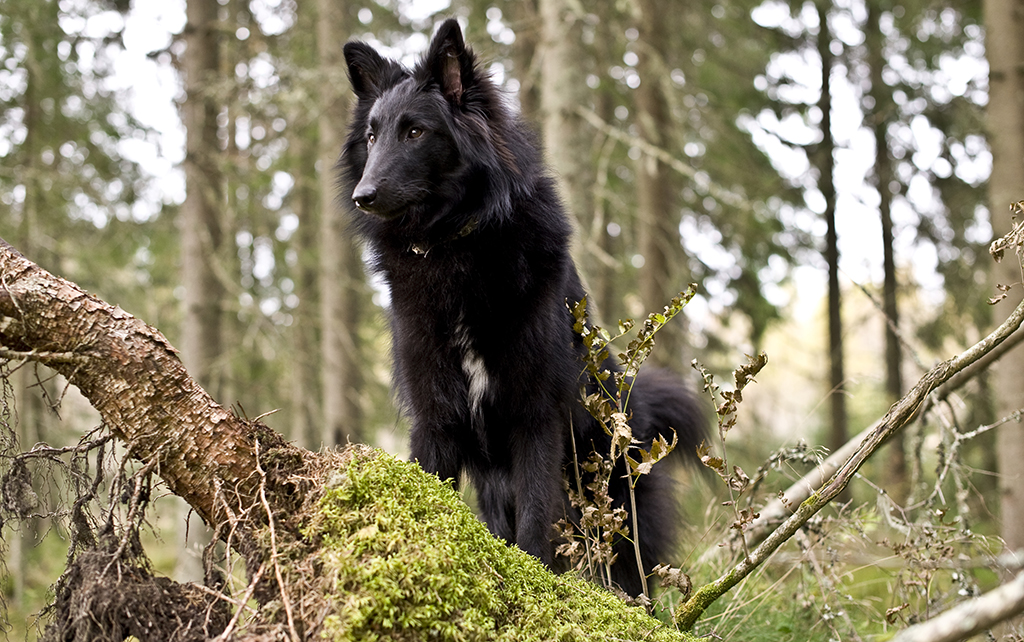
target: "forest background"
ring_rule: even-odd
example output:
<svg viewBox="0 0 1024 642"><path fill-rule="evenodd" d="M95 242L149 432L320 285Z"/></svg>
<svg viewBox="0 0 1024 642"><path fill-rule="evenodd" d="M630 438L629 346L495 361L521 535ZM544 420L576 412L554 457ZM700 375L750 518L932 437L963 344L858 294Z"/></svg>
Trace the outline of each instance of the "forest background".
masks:
<svg viewBox="0 0 1024 642"><path fill-rule="evenodd" d="M345 233L333 168L345 130L349 97L340 45L361 38L411 65L440 17L459 16L473 47L541 138L578 226L576 256L602 324L657 311L691 281L701 288L684 315L661 333L653 359L699 381L688 365L694 357L722 379L749 354L765 351L771 363L745 391L738 426L721 448L756 481L739 500L755 509L883 413L933 363L972 344L1006 316L1012 303L988 304L1000 284L1013 285L1008 300L1020 299L1018 262L993 263L986 246L1010 227L1009 205L1024 197L1024 133L1011 2L698 2L533 0L525 2L302 2L190 0L183 4L114 0L1 0L0 13L0 235L28 257L164 331L195 378L221 403L265 422L307 449L361 441L402 454L406 429L390 398L385 289L365 275L360 248ZM1024 361L1012 354L905 430L851 485L844 505L819 520L801 544L766 567L757 580L787 599L785 607L765 608L770 591L745 590L703 625L723 633L758 610L777 639L868 635L904 625L995 585L1016 567L999 554L1024 547L1024 438L1019 429ZM20 527L4 523L4 591L12 637L21 639L62 567L61 520L38 519ZM18 442L70 443L100 422L83 401L39 368L15 371ZM680 559L698 567L733 522L729 489L691 475L682 480L689 524ZM193 519L184 544L186 509L165 495L151 512L156 566L179 579L201 578L202 525ZM46 502L61 503L57 487L39 491Z"/></svg>

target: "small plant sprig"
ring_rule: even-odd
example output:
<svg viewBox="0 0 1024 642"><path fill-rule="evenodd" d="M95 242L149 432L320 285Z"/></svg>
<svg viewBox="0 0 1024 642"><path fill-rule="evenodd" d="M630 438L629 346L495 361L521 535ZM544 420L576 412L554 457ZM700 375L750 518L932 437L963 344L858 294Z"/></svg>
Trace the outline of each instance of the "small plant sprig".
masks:
<svg viewBox="0 0 1024 642"><path fill-rule="evenodd" d="M661 434L653 440L649 450L645 450L634 437L630 425L629 398L636 378L655 345L655 335L683 309L696 293L696 284L690 284L687 290L672 299L662 312L651 313L639 326L636 336L628 343L626 351L617 355L619 370L608 366L610 344L630 333L638 325L631 319L619 321L615 336L601 327L588 323L586 298L569 307L574 319L574 331L580 336L585 348L585 377L580 378L593 384L591 393L585 384L580 391L585 408L602 426L612 440L607 457L596 455L576 466L575 491L567 481L571 504L582 514L578 528L564 519L561 524L564 543L558 549L559 554L567 555L577 569L587 568L592 578L600 567L604 584L610 588L610 566L616 559L611 544L619 537L628 538L638 530L634 487L641 476L651 473L654 465L666 457L677 445L678 437L674 434L671 442ZM623 508L612 508L608 487L614 466L620 456L628 467L631 525L627 525ZM649 592L643 568L638 537L632 539L642 585L644 603L649 604ZM588 476L585 494L580 467Z"/></svg>
<svg viewBox="0 0 1024 642"><path fill-rule="evenodd" d="M599 384L604 397L614 404L617 410L621 412L625 410L634 379L654 348L656 334L669 322L682 311L696 293L696 284L690 284L685 292L678 293L661 312L652 313L642 322L635 338L630 341L626 351L618 354L619 364L624 369L620 372L613 372L604 364L610 355L609 344L627 335L637 324L633 319L619 320L616 333L613 337L604 327L588 324L586 296L570 308L574 319L574 331L580 335L587 350L585 362L586 369L594 380ZM609 378L613 384L607 385Z"/></svg>
<svg viewBox="0 0 1024 642"><path fill-rule="evenodd" d="M733 370L734 390L724 390L714 381L714 375L695 359L692 364L700 373L704 382L703 390L709 394L714 404L717 417L719 439L722 447L722 457L712 455L710 445L702 443L698 450L698 456L704 465L715 472L724 481L730 492L730 500L725 504L734 508L735 520L731 528L738 530L741 535L746 528L758 515L750 507L738 508L736 498L750 486L750 477L738 466L733 466L731 472L728 465L726 445L727 434L736 426L738 408L743 399L743 391L749 383L756 382L755 377L768 363L767 353L761 352L755 357L746 355L748 362ZM746 539L741 539L746 550Z"/></svg>
<svg viewBox="0 0 1024 642"><path fill-rule="evenodd" d="M579 524L574 524L567 520L560 520L559 525L563 543L557 547L556 553L569 558L575 570L591 578L599 578L606 587L611 587L610 565L615 561L614 542L616 537L628 537L627 515L625 509L613 506L613 501L608 492L609 479L612 472L612 464L598 453L592 453L588 459L578 463L575 488L567 480L563 480L564 488L572 505L580 511ZM579 467L588 476L589 482L583 486ZM582 536L577 538L577 528Z"/></svg>
<svg viewBox="0 0 1024 642"><path fill-rule="evenodd" d="M1018 221L1018 216L1024 215L1024 201L1019 201L1010 205L1012 225L1011 231L1005 235L993 241L990 245L989 252L996 263L1001 262L1006 250L1013 249L1022 265L1022 280L1024 280L1024 218ZM1012 288L1012 284L995 284L999 293L988 300L989 305L993 305L1005 299Z"/></svg>

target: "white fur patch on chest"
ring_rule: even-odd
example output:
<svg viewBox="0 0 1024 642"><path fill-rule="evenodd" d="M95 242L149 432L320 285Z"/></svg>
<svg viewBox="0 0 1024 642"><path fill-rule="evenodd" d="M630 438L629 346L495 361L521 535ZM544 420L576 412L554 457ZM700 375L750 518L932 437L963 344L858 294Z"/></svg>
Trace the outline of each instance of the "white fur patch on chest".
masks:
<svg viewBox="0 0 1024 642"><path fill-rule="evenodd" d="M466 327L460 324L456 327L455 336L456 342L463 352L462 369L467 378L468 388L468 401L472 415L479 415L480 407L488 389L489 383L489 376L482 356L472 348Z"/></svg>

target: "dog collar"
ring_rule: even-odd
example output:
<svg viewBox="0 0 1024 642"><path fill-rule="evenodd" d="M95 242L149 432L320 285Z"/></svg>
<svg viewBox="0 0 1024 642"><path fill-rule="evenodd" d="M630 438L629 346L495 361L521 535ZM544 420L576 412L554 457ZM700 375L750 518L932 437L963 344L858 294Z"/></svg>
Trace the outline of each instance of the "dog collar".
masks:
<svg viewBox="0 0 1024 642"><path fill-rule="evenodd" d="M458 232L444 239L437 243L432 245L425 243L414 243L410 245L410 251L419 256L425 257L436 246L453 241L466 236L473 232L478 227L478 219L474 217L467 222Z"/></svg>

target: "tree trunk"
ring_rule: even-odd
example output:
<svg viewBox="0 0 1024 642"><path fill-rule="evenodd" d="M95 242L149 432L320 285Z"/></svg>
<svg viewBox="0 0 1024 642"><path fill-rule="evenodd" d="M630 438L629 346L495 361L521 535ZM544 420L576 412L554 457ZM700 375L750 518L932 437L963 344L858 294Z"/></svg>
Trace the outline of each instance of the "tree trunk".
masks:
<svg viewBox="0 0 1024 642"><path fill-rule="evenodd" d="M296 182L293 192L293 208L300 220L294 239L297 262L294 268L295 293L298 297L298 306L293 310L291 369L291 395L292 417L290 429L292 441L303 447L315 450L321 442L320 397L318 393L318 375L321 371L317 328L319 324L317 275L319 266L317 251L319 223L319 197L315 165L316 158L315 139L311 132L303 130L292 136L290 146L295 154L296 164L295 170Z"/></svg>
<svg viewBox="0 0 1024 642"><path fill-rule="evenodd" d="M541 28L538 12L537 0L518 0L510 4L511 17L516 38L515 44L510 53L513 64L514 73L520 84L518 95L521 116L528 122L534 123L540 121L540 97L537 49Z"/></svg>
<svg viewBox="0 0 1024 642"><path fill-rule="evenodd" d="M887 130L894 108L891 97L882 77L885 64L884 39L879 23L881 12L877 0L868 2L868 15L865 32L871 87L869 94L874 103L870 113L876 148L874 171L876 187L880 199L879 208L882 235L883 259L883 313L885 317L885 350L887 403L893 404L904 394L901 368L901 347L898 335L899 319L897 300L897 277L894 256L894 237L891 210L893 192L890 187L895 180L887 137ZM888 446L887 477L888 492L898 503L906 498L909 491L907 476L903 432L894 435Z"/></svg>
<svg viewBox="0 0 1024 642"><path fill-rule="evenodd" d="M577 225L576 229L585 234L590 230L590 219L593 209L594 174L591 161L591 146L593 136L577 112L578 108L589 104L584 62L589 58L582 41L582 16L577 13L583 6L568 0L539 0L541 32L536 54L540 57L540 107L542 119L542 136L547 160L557 176L561 195ZM576 252L584 281L593 271L592 252ZM580 244L584 249L588 246L589 238L580 238Z"/></svg>
<svg viewBox="0 0 1024 642"><path fill-rule="evenodd" d="M601 144L595 169L594 209L589 234L592 244L589 249L598 257L592 264L593 271L589 276L590 292L599 305L600 315L592 317L598 323L607 327L614 327L615 321L628 318L624 303L624 290L621 277L625 261L624 254L622 225L618 221L619 233L614 237L609 231L613 210L613 168L612 157L615 149L621 142L605 133L601 138ZM600 68L612 65L618 57L620 24L616 19L613 1L602 2L594 49L595 64ZM597 73L599 83L594 96L596 114L603 122L612 123L617 100L613 80L607 74ZM628 290L633 292L635 284L629 283Z"/></svg>
<svg viewBox="0 0 1024 642"><path fill-rule="evenodd" d="M989 179L989 205L994 236L998 237L1010 230L1010 219L1007 210L1011 203L1024 199L1024 80L1022 76L1024 53L1019 34L1024 27L1019 3L1009 0L986 0L983 5L986 31L986 53L990 67L988 115L989 142L993 157L992 173ZM1024 471L1021 466L1024 456L1024 433L1018 423L1006 423L998 429L997 444L1001 517L1001 534L1008 551L1024 549ZM1024 359L1004 359L996 366L992 379L998 416L1005 416L1024 406ZM1020 300L1020 265L1012 257L1008 256L994 267L993 282L1015 286L1007 299L993 308L997 318L1008 307Z"/></svg>
<svg viewBox="0 0 1024 642"><path fill-rule="evenodd" d="M35 266L0 238L0 279L6 285L0 293L0 343L6 359L22 357L47 365L78 388L100 414L114 436L124 442L128 455L159 475L173 493L184 499L205 523L221 525L219 532L245 557L250 574L264 561L266 546L252 536L255 530L267 524L267 516L292 514L302 494L293 481L279 483L278 469L301 474L307 453L287 444L278 434L259 423L242 420L220 407L187 371L164 335L116 307L102 302L71 283L58 278Z"/></svg>
<svg viewBox="0 0 1024 642"><path fill-rule="evenodd" d="M674 174L666 164L653 156L642 155L637 164L637 197L638 241L640 253L644 258L640 281L640 294L646 312L661 312L665 305L685 287L686 281L678 277L679 267L684 264L680 243L678 210ZM636 117L641 139L662 150L671 148L669 132L675 129L661 82L670 75L663 54L667 50L669 35L663 15L664 6L655 0L639 0L637 4L640 14L637 45L637 69L641 82L636 91ZM666 326L658 335L659 346L651 355L655 363L680 369L683 361L683 327L684 315L680 315L675 322Z"/></svg>
<svg viewBox="0 0 1024 642"><path fill-rule="evenodd" d="M22 174L25 193L17 239L25 248L34 249L38 227L39 203L42 190L39 184L40 170L38 136L37 130L40 125L40 106L37 88L42 79L40 75L39 47L32 33L25 40L26 48L24 108L24 122L25 134L19 166ZM36 377L33 368L23 368L14 378L15 396L19 403L18 410L19 421L17 437L21 446L26 447L38 441L41 404L33 387ZM27 574L26 554L36 546L37 527L34 519L25 524L14 535L8 564L13 578L13 600L16 606L24 600Z"/></svg>
<svg viewBox="0 0 1024 642"><path fill-rule="evenodd" d="M210 88L219 75L218 36L217 29L219 3L214 0L189 0L187 4L186 51L183 62L186 99L182 106L182 117L186 130L186 154L184 162L186 182L186 198L181 208L180 229L182 240L182 280L184 287L184 315L181 341L182 357L203 387L216 397L222 384L216 362L222 352L221 325L223 286L216 276L216 263L224 235L218 217L220 201L217 124L217 106Z"/></svg>
<svg viewBox="0 0 1024 642"><path fill-rule="evenodd" d="M293 442L307 449L317 449L321 443L322 397L319 383L323 368L321 356L320 328L319 275L320 270L319 243L321 225L320 180L317 174L317 164L319 149L318 115L311 114L306 104L300 104L288 114L290 171L295 181L290 197L292 209L298 219L298 227L290 243L297 259L288 267L294 283L294 293L298 300L292 312L293 319L289 328L292 353L289 357L291 393L290 398L291 416L289 436ZM314 33L319 19L316 4L304 3L296 6L296 27L299 33ZM293 50L294 63L302 69L316 68L318 53L314 42L304 42ZM319 84L309 83L306 88L312 97L318 96Z"/></svg>
<svg viewBox="0 0 1024 642"><path fill-rule="evenodd" d="M251 477L257 465L257 443L264 453L273 447L298 455L301 451L286 444L277 434L258 423L246 422L223 409L186 371L175 350L160 333L116 307L104 303L68 282L48 274L0 239L0 272L6 286L0 296L0 345L18 351L36 351L35 357L79 387L118 437L126 443L133 458L156 466L172 491L186 500L208 524L226 519L226 509L241 513L254 503L259 483Z"/></svg>
<svg viewBox="0 0 1024 642"><path fill-rule="evenodd" d="M321 323L323 354L322 384L323 388L323 411L322 442L328 446L363 439L361 396L363 387L361 350L358 333L364 286L363 268L359 249L351 235L346 234L344 215L339 203L337 160L343 144L348 105L348 89L342 50L339 44L349 34L348 3L335 0L318 0L317 45L320 69L322 73L319 152L319 171L321 212L320 269Z"/></svg>
<svg viewBox="0 0 1024 642"><path fill-rule="evenodd" d="M821 124L822 140L817 149L818 186L825 199L825 217L827 224L825 257L828 265L828 308L831 422L828 446L834 450L846 443L848 430L846 409L841 308L841 293L839 281L839 256L836 221L836 194L834 184L835 163L834 156L835 145L831 130L831 73L833 66L833 56L830 49L832 39L828 23L828 12L829 4L819 1L817 7L819 22L818 47L821 63L821 93L818 104L821 114Z"/></svg>

